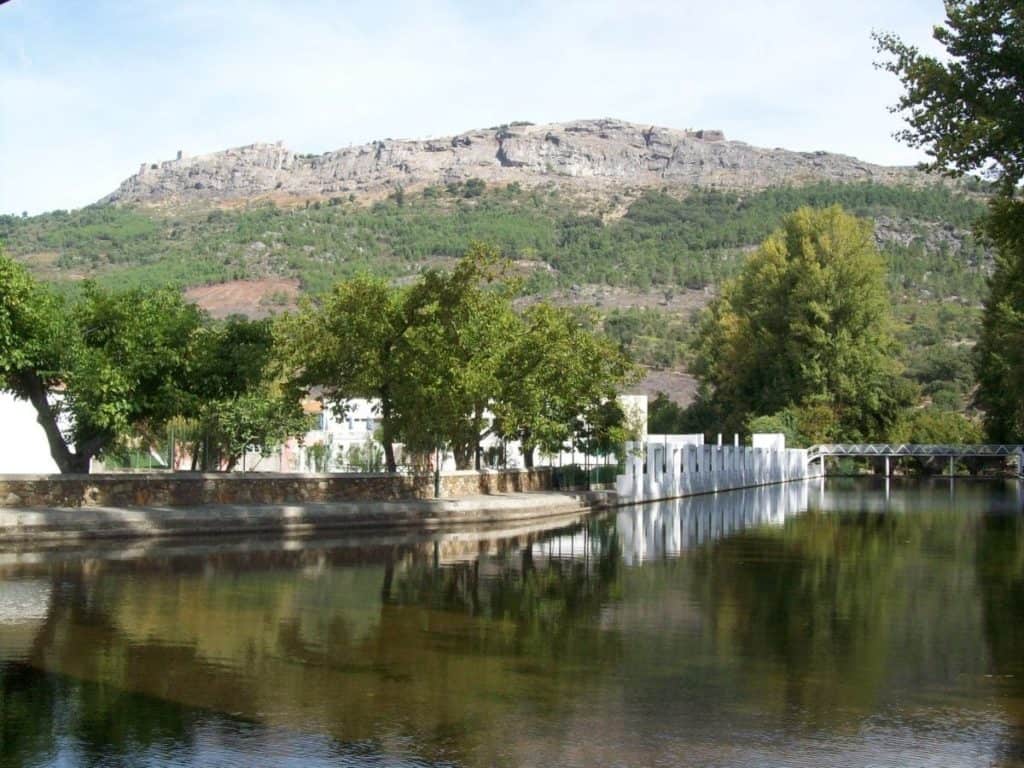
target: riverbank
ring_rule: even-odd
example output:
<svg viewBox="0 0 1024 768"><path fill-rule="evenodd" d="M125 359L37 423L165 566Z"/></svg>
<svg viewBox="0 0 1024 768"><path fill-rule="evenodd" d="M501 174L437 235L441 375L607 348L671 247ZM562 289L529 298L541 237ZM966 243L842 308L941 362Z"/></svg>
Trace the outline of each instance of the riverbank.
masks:
<svg viewBox="0 0 1024 768"><path fill-rule="evenodd" d="M152 538L256 533L307 534L322 530L391 528L424 531L567 516L615 506L615 493L600 491L561 492L536 491L463 496L458 498L253 504L205 504L189 506L108 506L32 508L14 507L0 508L0 544L27 542L71 542L95 539Z"/></svg>

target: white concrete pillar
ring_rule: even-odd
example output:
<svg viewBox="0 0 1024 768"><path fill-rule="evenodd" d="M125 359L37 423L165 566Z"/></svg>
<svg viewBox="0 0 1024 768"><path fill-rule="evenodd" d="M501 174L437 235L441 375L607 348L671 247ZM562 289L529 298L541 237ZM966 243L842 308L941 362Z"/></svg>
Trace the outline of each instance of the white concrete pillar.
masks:
<svg viewBox="0 0 1024 768"><path fill-rule="evenodd" d="M679 496L681 492L680 482L681 478L680 449L676 446L670 447L670 471L671 493L673 497Z"/></svg>

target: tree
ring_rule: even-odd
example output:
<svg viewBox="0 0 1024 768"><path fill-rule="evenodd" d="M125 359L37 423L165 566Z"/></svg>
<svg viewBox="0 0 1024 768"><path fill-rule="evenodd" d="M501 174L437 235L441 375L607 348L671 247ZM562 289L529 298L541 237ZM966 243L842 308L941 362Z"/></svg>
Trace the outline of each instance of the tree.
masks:
<svg viewBox="0 0 1024 768"><path fill-rule="evenodd" d="M995 271L990 282L990 294L985 304L979 341L975 349L975 370L979 386L974 400L984 411L984 423L989 439L1002 443L1024 443L1024 217L997 214L988 222L1000 245ZM1007 206L1019 206L1019 203L1003 202Z"/></svg>
<svg viewBox="0 0 1024 768"><path fill-rule="evenodd" d="M82 298L74 306L71 312L76 332L70 363L63 377L65 388L64 402L72 421L72 437L81 455L86 447L96 446L98 453L133 433L153 433L173 417L185 413L190 402L188 390L188 362L193 340L203 321L202 313L173 290L109 292L90 284L85 286Z"/></svg>
<svg viewBox="0 0 1024 768"><path fill-rule="evenodd" d="M652 434L679 434L683 432L686 416L686 409L674 401L664 392L658 392L654 399L649 402L648 409L648 432Z"/></svg>
<svg viewBox="0 0 1024 768"><path fill-rule="evenodd" d="M400 349L411 320L406 311L404 290L392 287L384 279L362 275L340 283L316 305L307 301L298 314L281 316L274 332L285 364L297 385L318 389L331 401L336 412L341 415L348 400L361 397L378 400L381 419L381 434L387 471L396 472L394 445L397 436L395 387L405 374Z"/></svg>
<svg viewBox="0 0 1024 768"><path fill-rule="evenodd" d="M505 382L503 362L521 323L512 308L510 286L503 281L503 261L495 247L475 242L451 272L428 271L406 296L406 313L411 322L402 351L402 367L406 374L399 383L402 404L399 410L403 436L410 448L424 450L443 445L451 446L458 468L481 467L481 441L494 429L488 411Z"/></svg>
<svg viewBox="0 0 1024 768"><path fill-rule="evenodd" d="M47 438L51 454L61 472L87 472L91 459L134 431L146 431L180 413L186 401L187 357L192 337L201 322L201 312L170 290L111 293L86 283L80 300L70 308L30 277L23 267L0 255L0 386L31 402ZM71 428L62 431L61 415L68 415Z"/></svg>
<svg viewBox="0 0 1024 768"><path fill-rule="evenodd" d="M621 386L635 378L636 369L626 356L608 339L588 331L570 311L543 304L529 308L522 320L522 327L510 344L502 363L501 390L492 406L499 432L504 438L520 440L526 466L532 467L535 447L550 452L560 451L584 422L592 421L604 434L615 426L602 411L602 404L614 400ZM607 440L603 433L599 439Z"/></svg>
<svg viewBox="0 0 1024 768"><path fill-rule="evenodd" d="M885 436L912 398L912 385L899 376L883 263L874 245L871 226L834 206L826 209L801 208L784 219L782 228L773 233L746 262L737 278L724 284L720 295L706 311L696 351L695 371L709 388L709 403L718 415L724 431L738 430L751 416L776 414L788 408L826 407L835 414L835 428L829 438L854 440Z"/></svg>
<svg viewBox="0 0 1024 768"><path fill-rule="evenodd" d="M788 447L805 447L830 441L831 436L836 433L836 413L828 406L820 403L804 406L791 406L773 414L752 417L745 426L748 433L783 433Z"/></svg>
<svg viewBox="0 0 1024 768"><path fill-rule="evenodd" d="M32 403L37 413L37 419L45 432L52 455L61 472L87 471L91 455L100 445L81 446L77 454L70 449L59 426L60 405L51 398L51 390L61 382L70 357L69 340L74 337L63 303L28 274L27 270L0 251L0 388Z"/></svg>
<svg viewBox="0 0 1024 768"><path fill-rule="evenodd" d="M956 175L979 171L997 182L1004 195L1011 196L1024 176L1024 112L1019 105L1024 86L1024 9L1017 0L946 0L946 24L934 27L933 38L945 48L949 58L946 62L924 54L891 33L874 34L877 50L893 57L877 66L898 76L906 90L892 111L902 114L909 125L896 136L911 146L922 148L933 158L931 169Z"/></svg>
<svg viewBox="0 0 1024 768"><path fill-rule="evenodd" d="M878 50L894 57L880 66L898 76L906 90L894 110L903 114L909 126L897 136L912 146L924 148L933 158L930 168L951 174L978 172L995 183L995 194L983 229L998 248L997 266L990 280L990 295L985 305L981 336L974 359L978 388L975 402L985 410L985 425L990 439L1006 442L1024 441L1024 355L1021 351L1024 330L1024 207L1019 198L1020 185L1024 178L1024 113L1020 101L1024 86L1024 7L1014 0L948 0L945 26L936 26L932 36L948 51L948 62L924 55L892 34L875 35Z"/></svg>
<svg viewBox="0 0 1024 768"><path fill-rule="evenodd" d="M247 451L256 450L265 455L287 438L305 432L309 427L309 417L303 412L298 391L276 378L272 326L270 320L249 320L243 317L232 317L221 323L207 325L196 332L189 362L188 389L193 401L188 409L199 424L192 452L194 465L201 456L203 471L209 471L224 462L229 472Z"/></svg>

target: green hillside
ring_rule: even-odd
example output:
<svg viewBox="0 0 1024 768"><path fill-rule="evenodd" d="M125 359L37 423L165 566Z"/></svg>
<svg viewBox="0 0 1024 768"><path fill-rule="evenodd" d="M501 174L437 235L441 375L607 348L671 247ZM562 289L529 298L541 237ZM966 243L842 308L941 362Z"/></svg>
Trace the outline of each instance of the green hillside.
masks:
<svg viewBox="0 0 1024 768"><path fill-rule="evenodd" d="M399 190L368 208L347 197L284 208L265 201L237 209L89 207L73 212L57 211L33 217L0 216L0 238L10 253L68 290L84 276L118 287L166 285L188 286L267 276L296 277L307 292L320 292L341 277L367 270L399 279L462 254L473 239L491 242L516 261L524 276L523 293L542 294L580 284L615 286L644 291L710 287L734 273L745 254L775 228L783 215L800 206L840 204L853 213L875 219L906 344L908 369L939 402L963 406L969 379L966 365L991 258L970 231L985 205L945 187L892 187L873 184L820 184L745 194L696 190L681 200L660 191L625 192L605 200L572 196L556 187L522 188L514 184L494 189L473 180L412 194ZM606 329L650 366L684 367L685 342L692 330L686 318L663 318L657 309L635 310L618 308L606 316Z"/></svg>

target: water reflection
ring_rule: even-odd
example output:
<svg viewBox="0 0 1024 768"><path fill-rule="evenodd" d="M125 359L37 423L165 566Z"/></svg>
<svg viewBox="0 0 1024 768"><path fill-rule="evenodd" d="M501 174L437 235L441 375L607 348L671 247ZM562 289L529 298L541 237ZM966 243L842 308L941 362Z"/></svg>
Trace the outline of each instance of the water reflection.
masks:
<svg viewBox="0 0 1024 768"><path fill-rule="evenodd" d="M0 553L0 764L294 765L931 765L1024 764L1024 536L1015 487L963 484L950 499L947 488L904 485L885 491L839 481L825 489L792 485L694 498L539 526L422 537L381 535L281 541L258 539Z"/></svg>

